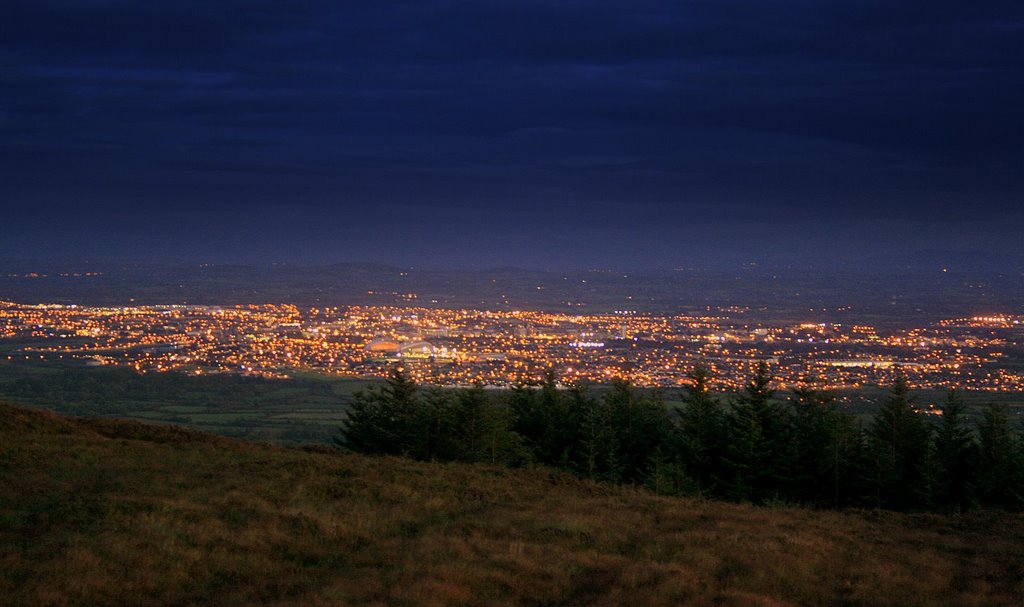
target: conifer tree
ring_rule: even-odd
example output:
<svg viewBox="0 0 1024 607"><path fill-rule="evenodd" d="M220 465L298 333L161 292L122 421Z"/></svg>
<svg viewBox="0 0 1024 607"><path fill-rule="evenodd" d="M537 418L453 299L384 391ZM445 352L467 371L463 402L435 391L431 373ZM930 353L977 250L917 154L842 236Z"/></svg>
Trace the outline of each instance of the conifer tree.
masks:
<svg viewBox="0 0 1024 607"><path fill-rule="evenodd" d="M838 501L838 484L840 473L840 449L842 442L839 415L834 406L835 396L832 392L819 389L814 377L807 377L802 383L794 388L788 401L790 406L793 437L791 458L792 468L787 475L792 481L791 496L802 502L818 504Z"/></svg>
<svg viewBox="0 0 1024 607"><path fill-rule="evenodd" d="M777 498L790 481L785 477L788 466L785 461L788 449L788 422L784 411L779 408L773 400L775 392L771 387L772 377L767 364L762 361L747 385L734 402L728 416L728 437L729 497L739 500L748 500L757 503L770 498Z"/></svg>
<svg viewBox="0 0 1024 607"><path fill-rule="evenodd" d="M394 368L382 387L372 387L357 393L342 427L342 435L339 444L363 453L411 455L417 445L419 399L416 384L399 368Z"/></svg>
<svg viewBox="0 0 1024 607"><path fill-rule="evenodd" d="M1011 429L1006 406L992 405L985 409L982 419L978 427L979 445L979 472L977 476L978 497L984 505L1013 509L1020 509L1024 504L1024 475L1021 470L1022 461L1018 438Z"/></svg>
<svg viewBox="0 0 1024 607"><path fill-rule="evenodd" d="M971 429L967 426L964 405L955 390L950 390L942 410L942 418L936 433L935 446L939 472L938 487L938 503L944 508L963 512L970 508L974 500L974 477L977 472L978 458L978 447Z"/></svg>
<svg viewBox="0 0 1024 607"><path fill-rule="evenodd" d="M551 466L571 468L572 459L579 442L581 420L577 416L578 411L571 406L570 399L559 392L557 376L553 369L548 369L539 385L518 387L513 390L511 405L514 420L512 429L521 436L536 462Z"/></svg>
<svg viewBox="0 0 1024 607"><path fill-rule="evenodd" d="M508 400L512 418L512 429L522 438L524 446L531 455L532 460L536 461L542 439L545 431L544 426L545 422L539 405L538 392L536 383L520 383L513 386L509 393Z"/></svg>
<svg viewBox="0 0 1024 607"><path fill-rule="evenodd" d="M449 460L454 458L453 433L455 420L452 419L452 391L438 388L432 388L421 393L417 406L411 431L413 435L413 445L408 455L417 459L428 460Z"/></svg>
<svg viewBox="0 0 1024 607"><path fill-rule="evenodd" d="M540 446L541 461L548 465L568 468L578 441L580 423L567 396L558 390L558 380L554 370L549 369L545 374L539 394L539 402L544 429Z"/></svg>
<svg viewBox="0 0 1024 607"><path fill-rule="evenodd" d="M468 390L460 390L454 398L451 415L452 423L452 459L468 462L487 461L492 435L497 431L500 420L490 412L491 403L481 387L475 386Z"/></svg>
<svg viewBox="0 0 1024 607"><path fill-rule="evenodd" d="M621 477L621 468L618 457L618 447L609 409L604 400L593 399L583 385L572 386L570 394L572 400L575 417L580 420L579 439L574 460L574 470L581 476L592 479L611 481L618 481Z"/></svg>
<svg viewBox="0 0 1024 607"><path fill-rule="evenodd" d="M677 409L679 422L678 431L678 451L686 467L686 472L693 482L697 491L704 494L714 494L723 472L724 440L724 416L722 405L710 390L708 371L702 366L697 366L689 375L690 383L685 387L682 397L683 405Z"/></svg>
<svg viewBox="0 0 1024 607"><path fill-rule="evenodd" d="M522 463L524 458L520 437L511 430L511 417L508 409L488 396L480 385L469 389L457 391L451 400L451 459L467 462L475 462L516 465Z"/></svg>
<svg viewBox="0 0 1024 607"><path fill-rule="evenodd" d="M686 473L685 467L678 455L671 459L661 448L657 447L649 458L643 478L643 483L646 488L658 495L673 495L677 496L691 494L695 491L695 486Z"/></svg>
<svg viewBox="0 0 1024 607"><path fill-rule="evenodd" d="M926 504L928 487L925 467L930 445L929 427L915 410L905 375L898 373L885 401L873 420L869 432L869 438L872 460L872 481L876 506L900 510L920 508Z"/></svg>
<svg viewBox="0 0 1024 607"><path fill-rule="evenodd" d="M657 449L667 450L669 446L669 436L671 425L664 402L658 395L650 396L640 395L628 380L615 379L605 396L605 402L619 451L617 459L622 471L621 482L631 483L642 481L647 466Z"/></svg>
<svg viewBox="0 0 1024 607"><path fill-rule="evenodd" d="M835 508L855 506L860 507L871 506L874 502L868 482L868 472L871 468L871 460L866 443L866 437L862 424L851 415L841 414L835 417L834 435L831 447L832 455L830 460L832 497L831 504Z"/></svg>

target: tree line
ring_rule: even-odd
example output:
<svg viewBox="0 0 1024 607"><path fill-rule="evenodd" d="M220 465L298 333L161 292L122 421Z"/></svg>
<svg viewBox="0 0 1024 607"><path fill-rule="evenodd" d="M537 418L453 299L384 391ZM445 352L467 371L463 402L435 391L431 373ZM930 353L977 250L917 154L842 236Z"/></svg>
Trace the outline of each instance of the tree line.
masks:
<svg viewBox="0 0 1024 607"><path fill-rule="evenodd" d="M421 387L396 368L383 385L357 393L337 443L360 453L397 455L426 460L556 467L590 479L645 487L659 494L698 496L759 504L786 503L825 508L873 507L900 510L964 511L980 507L1024 509L1024 438L1003 406L988 406L978 423L969 423L963 401L951 390L937 417L919 413L905 377L898 375L871 419L863 421L837 407L836 395L809 382L784 394L774 389L769 366L761 363L741 391L730 395L713 390L708 372L700 366L691 373L679 406L667 406L659 391L640 390L627 381L615 381L600 395L580 384L559 390L554 372L548 372L540 382L491 395L481 387L454 390Z"/></svg>

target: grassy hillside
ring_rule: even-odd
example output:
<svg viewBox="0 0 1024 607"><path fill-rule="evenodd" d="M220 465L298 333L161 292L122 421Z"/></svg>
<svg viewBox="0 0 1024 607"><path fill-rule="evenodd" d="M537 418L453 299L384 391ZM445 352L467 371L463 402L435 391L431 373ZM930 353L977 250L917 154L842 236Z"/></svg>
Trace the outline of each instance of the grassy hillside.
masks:
<svg viewBox="0 0 1024 607"><path fill-rule="evenodd" d="M0 406L0 595L5 605L507 605L705 605L1020 605L1024 590L1024 517L982 512L960 518L882 513L840 513L746 506L654 496L584 481L550 471L431 464L252 444L176 428L107 419L71 419L16 407Z"/></svg>

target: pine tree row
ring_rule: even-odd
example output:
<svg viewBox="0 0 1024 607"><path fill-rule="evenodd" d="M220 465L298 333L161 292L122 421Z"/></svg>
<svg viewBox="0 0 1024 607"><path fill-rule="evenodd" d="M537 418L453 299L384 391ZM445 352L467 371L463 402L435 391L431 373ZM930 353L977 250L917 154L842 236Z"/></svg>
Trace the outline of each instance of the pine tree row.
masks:
<svg viewBox="0 0 1024 607"><path fill-rule="evenodd" d="M977 424L969 424L963 402L951 391L937 420L917 412L905 378L898 376L873 418L865 423L837 408L834 395L808 384L781 396L773 388L769 368L762 363L741 392L726 396L711 389L707 372L699 367L692 373L679 407L669 409L657 391L638 390L628 382L616 381L598 397L581 385L559 390L555 374L549 372L538 386L522 386L493 395L480 388L449 390L421 388L396 369L382 387L358 393L338 443L361 453L401 455L423 460L478 462L518 466L539 464L564 469L585 478L643 486L660 494L700 496L756 503L789 503L831 508L876 507L897 510L962 511L979 507L1024 509L1024 441L1003 407L990 406Z"/></svg>

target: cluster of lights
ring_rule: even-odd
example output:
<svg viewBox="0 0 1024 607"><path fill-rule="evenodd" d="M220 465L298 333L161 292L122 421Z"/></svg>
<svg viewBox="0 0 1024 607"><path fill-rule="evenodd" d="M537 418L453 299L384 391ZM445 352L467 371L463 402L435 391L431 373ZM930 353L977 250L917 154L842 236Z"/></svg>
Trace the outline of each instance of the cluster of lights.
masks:
<svg viewBox="0 0 1024 607"><path fill-rule="evenodd" d="M979 390L1024 390L1024 374L1003 362L1020 354L1024 326L1019 316L996 315L957 319L887 333L871 326L813 322L778 324L753 322L745 308L721 308L702 314L649 314L625 309L606 314L555 313L517 310L442 309L392 306L355 306L300 309L293 305L88 307L51 304L27 305L0 302L0 338L19 345L5 353L6 359L77 361L92 365L130 366L142 372L237 373L281 377L300 371L355 377L381 376L396 362L406 366L415 379L445 385L505 385L534 379L553 366L571 380L604 382L620 376L648 386L679 386L698 363L709 368L720 385L729 389L741 388L759 362L768 361L782 384L792 385L813 374L831 388L851 388L887 382L899 369L918 387L960 386ZM391 345L367 348L373 343Z"/></svg>

